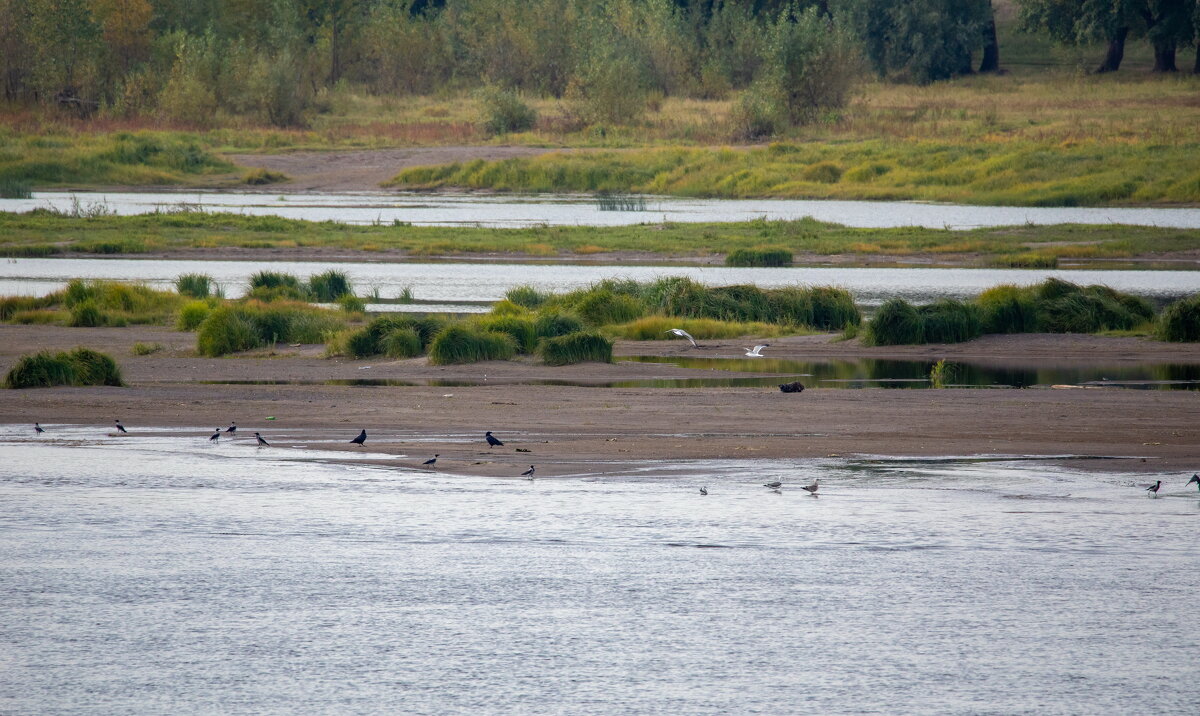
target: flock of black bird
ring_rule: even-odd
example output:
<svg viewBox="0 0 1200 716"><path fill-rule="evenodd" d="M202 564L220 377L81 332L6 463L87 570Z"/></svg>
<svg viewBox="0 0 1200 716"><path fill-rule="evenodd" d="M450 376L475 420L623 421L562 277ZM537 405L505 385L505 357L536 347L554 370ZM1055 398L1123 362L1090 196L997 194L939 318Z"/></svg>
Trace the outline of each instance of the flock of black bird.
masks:
<svg viewBox="0 0 1200 716"><path fill-rule="evenodd" d="M209 437L209 442L218 442L222 433L232 436L237 430L236 422L231 422L230 426L224 429L218 427L214 429L214 433ZM503 442L494 436L491 431L487 431L484 437L489 447L504 446ZM358 435L348 442L361 446L367 441L367 431L363 428ZM270 447L270 443L258 432L253 432L257 445ZM528 480L534 480L535 467L531 464L529 469L520 474ZM433 457L423 462L422 466L434 467L440 455L436 453ZM115 422L115 429L120 433L129 433L118 418ZM46 432L39 422L34 422L34 431L39 435Z"/></svg>

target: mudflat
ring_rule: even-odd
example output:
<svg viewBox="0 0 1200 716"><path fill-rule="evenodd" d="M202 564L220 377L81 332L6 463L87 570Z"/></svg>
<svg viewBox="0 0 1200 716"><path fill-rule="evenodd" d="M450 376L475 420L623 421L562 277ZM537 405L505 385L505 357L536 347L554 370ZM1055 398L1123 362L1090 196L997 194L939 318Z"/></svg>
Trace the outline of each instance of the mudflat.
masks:
<svg viewBox="0 0 1200 716"><path fill-rule="evenodd" d="M1200 392L1105 388L967 389L921 390L813 388L787 395L772 387L694 388L623 388L598 386L619 381L713 376L712 371L620 360L629 355L739 357L748 341L705 341L698 350L673 342L620 342L615 363L549 367L533 360L499 361L457 366L432 366L423 358L405 360L324 358L320 345L283 346L227 358L201 358L194 354L194 335L155 327L79 329L50 326L0 326L0 370L7 371L23 353L84 345L112 354L122 366L129 387L0 390L0 423L95 424L101 436L118 417L132 430L195 428L195 439L206 438L211 428L237 421L242 436L264 429L277 449L333 439L332 449L357 450L348 440L366 427L370 452L395 455L396 462L416 464L437 452L446 471L513 477L532 462L541 476L616 471L637 461L847 456L854 454L926 457L981 455L1094 456L1071 464L1085 469L1145 471L1200 471ZM1200 346L1169 344L1132 338L1042 334L988 337L959 345L870 348L824 335L770 339L770 357L820 360L855 357L948 359L1039 366L1126 363L1200 363ZM130 354L134 341L162 344L162 350L144 357ZM483 441L484 430L492 430L507 444L490 449ZM365 379L394 383L387 385L325 384Z"/></svg>

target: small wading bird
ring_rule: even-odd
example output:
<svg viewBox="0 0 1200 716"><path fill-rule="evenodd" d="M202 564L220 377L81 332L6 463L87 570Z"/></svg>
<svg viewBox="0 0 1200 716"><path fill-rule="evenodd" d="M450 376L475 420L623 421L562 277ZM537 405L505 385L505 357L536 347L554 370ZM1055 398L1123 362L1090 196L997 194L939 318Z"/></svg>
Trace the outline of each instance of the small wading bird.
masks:
<svg viewBox="0 0 1200 716"><path fill-rule="evenodd" d="M749 357L763 357L761 353L762 349L769 346L769 344L760 344L762 345L757 345L752 348L747 348L745 355Z"/></svg>
<svg viewBox="0 0 1200 716"><path fill-rule="evenodd" d="M675 328L666 330L665 333L669 333L679 337L686 338L694 348L699 346L693 337L683 329Z"/></svg>
<svg viewBox="0 0 1200 716"><path fill-rule="evenodd" d="M802 489L806 491L815 496L819 488L819 480L815 478L810 485L802 486L801 490Z"/></svg>
<svg viewBox="0 0 1200 716"><path fill-rule="evenodd" d="M128 432L124 426L122 425L120 420L115 420L115 426L118 432L122 433L126 433Z"/></svg>
<svg viewBox="0 0 1200 716"><path fill-rule="evenodd" d="M1150 492L1157 496L1162 483L1161 479L1153 485L1146 488L1146 491Z"/></svg>
<svg viewBox="0 0 1200 716"><path fill-rule="evenodd" d="M523 472L522 476L527 478L529 480L533 480L534 478L535 469L534 465L530 465L529 469Z"/></svg>
<svg viewBox="0 0 1200 716"><path fill-rule="evenodd" d="M699 488L699 491L701 495L708 495L708 492L706 487L703 486Z"/></svg>
<svg viewBox="0 0 1200 716"><path fill-rule="evenodd" d="M221 428L216 428L214 433L209 439L209 441L218 441L221 433Z"/></svg>
<svg viewBox="0 0 1200 716"><path fill-rule="evenodd" d="M485 434L485 438L490 448L494 446L502 446L505 444L495 437L493 435L491 431L487 431Z"/></svg>
<svg viewBox="0 0 1200 716"><path fill-rule="evenodd" d="M254 435L256 439L258 446L270 446L268 442L257 432L255 432Z"/></svg>
<svg viewBox="0 0 1200 716"><path fill-rule="evenodd" d="M782 483L778 481L774 481L772 482L766 483L762 485L771 489L779 489L782 485Z"/></svg>
<svg viewBox="0 0 1200 716"><path fill-rule="evenodd" d="M41 427L39 423L35 422L34 429L37 434L41 434L45 432L43 428Z"/></svg>
<svg viewBox="0 0 1200 716"><path fill-rule="evenodd" d="M1200 490L1200 473L1194 474L1187 484L1189 487L1192 483L1196 483L1198 487L1198 490Z"/></svg>
<svg viewBox="0 0 1200 716"><path fill-rule="evenodd" d="M231 421L231 425L224 431L230 434L234 434L237 429L235 421Z"/></svg>
<svg viewBox="0 0 1200 716"><path fill-rule="evenodd" d="M435 454L434 457L427 460L422 463L423 465L428 466L434 466L439 456L438 454Z"/></svg>
<svg viewBox="0 0 1200 716"><path fill-rule="evenodd" d="M365 429L362 429L359 435L350 441L348 442L360 445L360 446L364 444L367 437L367 433Z"/></svg>

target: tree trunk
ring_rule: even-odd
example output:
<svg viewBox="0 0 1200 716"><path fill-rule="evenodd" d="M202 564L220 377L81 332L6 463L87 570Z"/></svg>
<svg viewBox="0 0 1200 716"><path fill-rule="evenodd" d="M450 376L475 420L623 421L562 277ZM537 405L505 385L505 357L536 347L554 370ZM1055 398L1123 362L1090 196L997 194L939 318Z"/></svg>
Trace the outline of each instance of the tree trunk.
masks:
<svg viewBox="0 0 1200 716"><path fill-rule="evenodd" d="M1095 72L1099 73L1114 72L1118 70L1123 59L1125 44L1129 31L1129 27L1120 27L1113 35L1108 38L1108 45L1106 55L1104 60Z"/></svg>
<svg viewBox="0 0 1200 716"><path fill-rule="evenodd" d="M1164 41L1160 44L1155 44L1154 49L1155 64L1152 72L1159 73L1177 72L1176 59L1176 46L1174 41Z"/></svg>
<svg viewBox="0 0 1200 716"><path fill-rule="evenodd" d="M1000 68L999 59L999 51L995 20L992 13L984 33L985 40L982 59L979 69L980 73L994 72L999 72Z"/></svg>
<svg viewBox="0 0 1200 716"><path fill-rule="evenodd" d="M1197 40L1195 57L1193 69L1193 74L1200 75L1200 39Z"/></svg>

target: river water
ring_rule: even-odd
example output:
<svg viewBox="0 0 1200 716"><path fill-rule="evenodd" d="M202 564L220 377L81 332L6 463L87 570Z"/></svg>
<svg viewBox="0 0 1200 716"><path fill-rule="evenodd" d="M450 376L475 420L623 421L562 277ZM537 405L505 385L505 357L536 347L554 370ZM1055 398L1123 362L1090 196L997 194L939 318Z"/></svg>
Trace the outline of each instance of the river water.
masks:
<svg viewBox="0 0 1200 716"><path fill-rule="evenodd" d="M107 439L100 428L52 425L40 440L25 426L0 426L0 595L6 610L0 625L0 713L236 713L577 714L1002 713L1192 713L1200 699L1200 627L1193 607L1200 585L1200 495L1171 474L1161 496L1150 498L1138 484L1161 477L1113 473L1088 473L1032 461L842 459L650 462L534 482L456 475L453 457L436 474L409 468L425 456L417 434L373 433L374 443L409 443L417 453L385 467L349 462L312 441L306 449L256 449L245 441L207 445L205 429L143 430L124 440ZM793 488L819 476L819 499ZM760 485L775 478L787 483L779 494Z"/></svg>
<svg viewBox="0 0 1200 716"><path fill-rule="evenodd" d="M1066 207L1049 208L978 206L908 202L755 199L743 200L646 197L644 211L603 211L593 196L368 192L340 194L285 194L234 192L146 193L115 192L98 193L35 192L32 199L0 199L0 211L25 212L39 207L68 212L100 212L129 215L181 210L198 210L360 224L401 222L416 225L457 225L511 228L550 225L612 226L664 222L740 222L758 219L791 220L807 217L848 226L875 228L915 226L956 229L1033 224L1118 224L1200 229L1200 208Z"/></svg>
<svg viewBox="0 0 1200 716"><path fill-rule="evenodd" d="M923 304L940 298L967 298L999 284L1036 284L1053 275L1080 284L1100 283L1116 289L1166 301L1200 291L1200 271L1182 271L869 268L740 268L684 266L614 266L499 263L413 263L204 261L145 259L0 259L0 295L43 295L60 288L73 278L92 278L146 282L161 287L172 287L177 276L186 273L205 273L213 277L231 299L244 294L250 275L264 269L291 273L303 279L332 267L347 273L360 296L377 289L382 299L395 299L407 288L420 301L434 303L407 306L410 310L471 312L489 310L484 304L499 300L513 286L528 284L542 291L563 292L587 286L607 277L650 281L663 276L687 276L709 285L753 284L763 288L798 285L834 285L846 288L865 306L874 306L893 296ZM375 310L398 310L404 306L380 305Z"/></svg>

